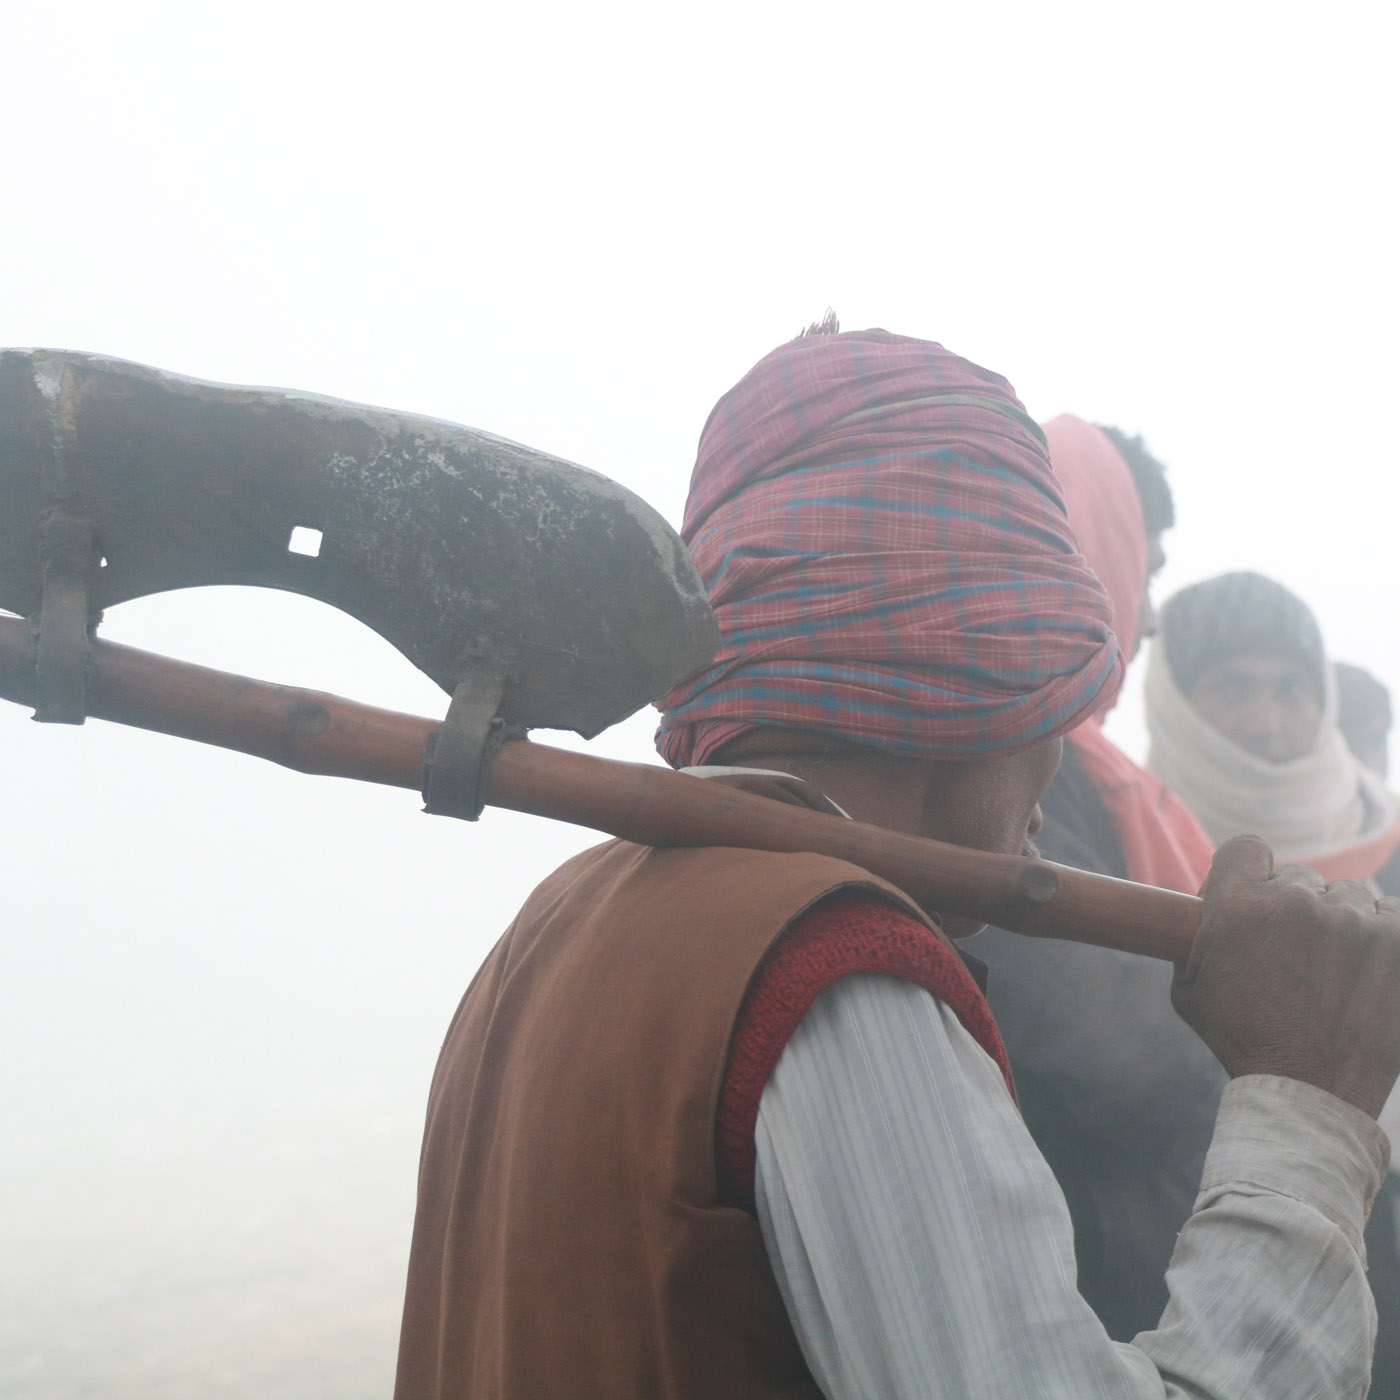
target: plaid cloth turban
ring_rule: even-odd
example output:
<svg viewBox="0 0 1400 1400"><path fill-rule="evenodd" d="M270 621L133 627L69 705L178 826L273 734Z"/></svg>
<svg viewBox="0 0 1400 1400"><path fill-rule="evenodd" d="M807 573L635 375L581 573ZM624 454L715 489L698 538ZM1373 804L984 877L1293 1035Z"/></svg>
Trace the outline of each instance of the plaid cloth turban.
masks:
<svg viewBox="0 0 1400 1400"><path fill-rule="evenodd" d="M873 330L801 339L771 352L719 401L702 433L682 532L703 574L724 638L712 665L660 700L659 751L675 767L703 762L725 743L760 724L800 728L905 753L957 759L1010 751L1071 729L1117 690L1123 671L1106 596L1076 548L1042 435L1005 380L931 343Z"/></svg>

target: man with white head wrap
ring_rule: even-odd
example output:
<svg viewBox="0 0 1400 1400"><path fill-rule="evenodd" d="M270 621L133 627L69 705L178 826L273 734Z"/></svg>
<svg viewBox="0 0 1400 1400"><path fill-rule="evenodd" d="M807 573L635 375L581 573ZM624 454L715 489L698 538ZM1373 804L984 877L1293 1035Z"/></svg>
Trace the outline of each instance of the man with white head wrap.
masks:
<svg viewBox="0 0 1400 1400"><path fill-rule="evenodd" d="M1270 843L1278 861L1309 864L1327 879L1373 879L1400 843L1400 820L1382 779L1354 756L1337 726L1337 691L1318 625L1307 604L1280 584L1257 573L1235 571L1182 589L1161 609L1160 640L1148 663L1145 706L1150 739L1148 765L1187 805L1217 844L1243 833L1257 834Z"/></svg>

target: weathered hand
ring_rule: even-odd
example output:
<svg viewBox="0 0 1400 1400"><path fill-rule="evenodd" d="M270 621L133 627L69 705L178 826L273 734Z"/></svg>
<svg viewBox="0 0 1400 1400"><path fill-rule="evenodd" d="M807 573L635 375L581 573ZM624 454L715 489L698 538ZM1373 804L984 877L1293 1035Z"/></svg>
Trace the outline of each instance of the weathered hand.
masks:
<svg viewBox="0 0 1400 1400"><path fill-rule="evenodd" d="M1177 968L1172 993L1175 1008L1206 1042L1232 1076L1263 1073L1293 1077L1329 1091L1377 1117L1400 1071L1400 900L1377 899L1366 885L1348 880L1327 886L1317 872L1295 864L1273 870L1270 849L1260 838L1244 835L1225 844L1218 850L1202 892L1206 908L1188 960Z"/></svg>

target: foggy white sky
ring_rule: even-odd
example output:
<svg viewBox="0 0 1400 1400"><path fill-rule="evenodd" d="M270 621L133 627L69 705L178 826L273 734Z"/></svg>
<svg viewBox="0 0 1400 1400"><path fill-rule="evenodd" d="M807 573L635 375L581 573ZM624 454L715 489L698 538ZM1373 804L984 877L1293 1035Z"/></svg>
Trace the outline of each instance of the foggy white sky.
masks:
<svg viewBox="0 0 1400 1400"><path fill-rule="evenodd" d="M1142 432L1171 469L1180 520L1163 589L1234 566L1269 571L1313 602L1333 651L1400 685L1394 606L1396 277L1394 10L1383 5L772 6L183 4L73 2L8 10L0 54L0 343L95 350L210 379L288 386L465 421L605 471L678 520L699 429L714 399L767 350L832 304L844 323L928 336L1007 375L1038 418L1066 410ZM298 777L240 758L93 723L79 731L35 726L15 707L0 712L3 977L0 988L0 1396L381 1396L388 1389L422 1103L443 1028L474 967L535 879L589 836L497 813L475 827L419 816L413 796ZM443 708L435 689L357 624L300 599L219 592L150 600L113 611L104 634L188 658L430 714ZM644 757L650 725L641 718L599 741L599 751ZM1116 726L1137 742L1131 694Z"/></svg>

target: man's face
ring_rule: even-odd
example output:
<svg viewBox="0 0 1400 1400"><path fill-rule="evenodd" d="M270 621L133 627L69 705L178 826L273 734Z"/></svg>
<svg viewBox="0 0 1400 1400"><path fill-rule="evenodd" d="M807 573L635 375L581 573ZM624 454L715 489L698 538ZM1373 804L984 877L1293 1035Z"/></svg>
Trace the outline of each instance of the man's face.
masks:
<svg viewBox="0 0 1400 1400"><path fill-rule="evenodd" d="M923 834L976 849L1009 854L1021 853L1043 823L1038 802L1058 769L1064 742L1057 738L1043 741L1009 755L994 756L954 768L956 795L941 783L936 789L937 799L926 804Z"/></svg>
<svg viewBox="0 0 1400 1400"><path fill-rule="evenodd" d="M913 757L852 748L836 758L802 761L790 754L744 754L743 762L797 773L833 799L857 820L978 850L1012 854L1020 853L1042 822L1038 802L1061 760L1062 740L1044 739L1020 751L960 762ZM971 935L983 925L950 915L942 923L950 938Z"/></svg>
<svg viewBox="0 0 1400 1400"><path fill-rule="evenodd" d="M1274 652L1245 653L1207 668L1187 693L1187 700L1207 723L1252 755L1270 763L1283 763L1305 756L1313 746L1322 720L1322 703L1312 676L1302 663Z"/></svg>
<svg viewBox="0 0 1400 1400"><path fill-rule="evenodd" d="M1018 855L1041 826L1040 799L1058 767L1064 743L1060 738L1041 741L1020 751L963 764L940 766L937 780L926 789L922 817L915 828L920 835L976 849ZM951 938L965 937L980 930L982 924L956 916L945 916L942 926Z"/></svg>
<svg viewBox="0 0 1400 1400"><path fill-rule="evenodd" d="M1134 640L1133 653L1126 659L1130 661L1136 656L1144 641L1157 635L1159 618L1150 593L1154 579L1166 563L1162 534L1158 532L1148 537L1147 564L1147 573L1139 606L1137 620L1137 634Z"/></svg>

